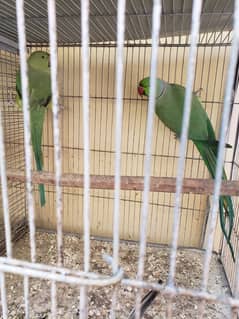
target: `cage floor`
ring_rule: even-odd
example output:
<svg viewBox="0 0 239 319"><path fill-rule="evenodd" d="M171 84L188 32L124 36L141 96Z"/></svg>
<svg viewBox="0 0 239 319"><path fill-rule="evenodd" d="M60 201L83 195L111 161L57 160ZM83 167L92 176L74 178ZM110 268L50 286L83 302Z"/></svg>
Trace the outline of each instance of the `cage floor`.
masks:
<svg viewBox="0 0 239 319"><path fill-rule="evenodd" d="M177 263L176 284L188 288L199 288L201 280L203 255L201 251L183 249L178 251ZM30 279L30 318L50 318L51 304L51 297L50 282L36 279ZM155 282L160 278L165 282L168 273L169 257L169 249L160 247L155 247L149 246L147 252L145 270L145 279L150 281ZM57 284L58 318L79 318L79 302L80 288L75 286L70 286L66 284ZM7 274L6 282L9 318L24 318L23 278L15 275ZM111 303L112 287L105 288L91 288L89 291L89 318L109 318L109 314ZM83 266L83 239L73 235L65 235L64 240L64 266L82 270ZM38 262L46 264L56 264L56 235L51 233L37 232L36 235ZM112 243L99 240L91 240L91 270L106 274L110 274L110 270L108 266L102 259L102 253L112 254ZM120 263L125 272L125 276L131 278L135 278L137 269L138 251L138 245L133 243L121 243L120 250ZM216 256L213 256L211 266L208 291L217 295L222 294L229 293L228 285L221 265L218 261ZM181 298L177 297L174 301L173 310L173 318L197 318L199 305L194 299L185 297ZM127 317L134 304L135 298L135 289L130 287L121 286L118 291L117 318L122 319ZM166 310L167 300L159 294L150 309L145 313L144 318L166 318ZM229 318L229 307L217 304L206 304L204 318ZM14 245L14 257L19 259L30 260L29 240L29 236L27 234Z"/></svg>

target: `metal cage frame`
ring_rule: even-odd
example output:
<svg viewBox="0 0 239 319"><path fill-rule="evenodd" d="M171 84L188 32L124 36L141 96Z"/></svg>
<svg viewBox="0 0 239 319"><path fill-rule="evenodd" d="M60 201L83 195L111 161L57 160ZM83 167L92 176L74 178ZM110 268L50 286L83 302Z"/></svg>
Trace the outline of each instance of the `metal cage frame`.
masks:
<svg viewBox="0 0 239 319"><path fill-rule="evenodd" d="M6 247L6 257L0 257L0 284L3 319L8 318L7 299L5 285L5 273L19 274L24 278L25 318L29 318L29 277L51 280L52 318L56 318L57 309L56 294L56 282L62 282L70 284L74 283L81 287L80 309L80 318L87 318L87 292L89 286L100 286L116 285L112 298L111 318L115 318L115 309L117 302L117 284L138 288L136 300L136 318L140 319L140 302L142 295L142 288L152 289L167 297L168 303L168 318L172 318L172 299L176 296L190 296L200 301L199 316L202 318L206 301L210 302L226 304L231 307L231 317L237 316L239 305L239 264L237 260L234 296L218 296L207 292L210 262L212 257L213 241L216 224L218 200L221 193L239 196L239 181L222 182L222 169L224 161L224 149L231 108L231 97L235 83L236 69L238 61L239 37L239 0L235 0L232 41L227 43L231 48L230 61L228 71L221 125L217 167L215 182L210 181L184 179L185 158L190 111L194 77L195 73L195 59L199 36L200 18L203 0L193 0L190 42L190 50L187 73L186 95L184 105L183 128L180 140L180 149L177 179L152 178L150 174L151 170L151 151L157 62L157 54L161 22L162 4L160 0L154 0L152 12L152 39L146 44L152 48L151 63L151 86L148 109L145 149L144 177L140 178L120 177L121 155L122 118L123 94L123 50L125 43L125 32L126 0L119 0L117 6L117 39L116 43L117 49L115 119L116 126L115 153L115 175L106 177L90 176L89 139L89 48L90 44L89 29L89 0L81 1L81 30L83 94L84 166L84 175L62 175L61 168L61 146L59 124L59 101L57 63L57 45L56 4L54 0L48 0L49 43L50 47L52 88L55 173L42 173L32 172L32 158L30 142L30 124L27 69L27 43L23 0L16 0L16 7L23 99L24 127L24 143L26 175L19 171L9 171L6 167L2 112L0 112L0 164ZM179 230L181 196L183 191L196 192L200 191L205 194L213 193L212 205L210 209L211 218L205 253L201 290L188 289L175 286L175 277ZM174 211L173 238L171 247L169 275L167 285L153 284L143 280L145 260L147 220L148 214L149 192L165 189L172 192L176 191ZM105 276L90 272L90 191L92 187L99 188L114 189L113 256L103 256L112 268L112 276ZM65 184L84 188L84 268L81 272L63 268L62 195L62 188ZM141 213L141 223L137 279L125 279L123 270L120 265L119 254L120 241L119 234L120 199L120 189L137 189L143 191L143 201ZM35 224L35 216L33 192L33 184L40 181L55 185L56 189L57 249L58 263L56 267L36 263ZM26 182L26 188L31 254L31 262L20 261L12 258L12 238L9 211L8 189L7 180ZM8 40L7 46L12 45Z"/></svg>

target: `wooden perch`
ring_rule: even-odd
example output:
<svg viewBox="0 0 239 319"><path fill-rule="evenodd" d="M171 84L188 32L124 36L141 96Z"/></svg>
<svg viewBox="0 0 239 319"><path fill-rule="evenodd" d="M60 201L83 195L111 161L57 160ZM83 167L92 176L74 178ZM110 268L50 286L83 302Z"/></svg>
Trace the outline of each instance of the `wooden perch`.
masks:
<svg viewBox="0 0 239 319"><path fill-rule="evenodd" d="M199 179L185 178L183 185L183 193L212 194L214 189L214 181L211 179ZM175 192L176 178L164 177L151 177L150 192ZM90 180L90 187L93 189L103 189L114 190L114 176L91 175ZM144 188L144 178L136 176L121 176L121 190L129 190L142 191ZM63 174L61 180L61 186L70 187L76 187L83 188L83 183L84 179L83 175L77 174L71 174ZM32 174L32 182L35 184L43 183L49 185L55 185L55 177L54 173L46 172L38 172L34 171ZM222 181L221 194L228 195L239 196L239 181ZM15 182L25 182L26 179L24 171L18 170L8 170L7 175L8 181Z"/></svg>

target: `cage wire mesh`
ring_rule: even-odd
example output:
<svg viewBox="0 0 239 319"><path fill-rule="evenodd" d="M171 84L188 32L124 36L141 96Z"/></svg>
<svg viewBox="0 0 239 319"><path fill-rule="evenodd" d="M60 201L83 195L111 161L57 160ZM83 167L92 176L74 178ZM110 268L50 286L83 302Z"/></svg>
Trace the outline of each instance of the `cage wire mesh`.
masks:
<svg viewBox="0 0 239 319"><path fill-rule="evenodd" d="M190 317L209 318L236 318L238 306L238 263L233 263L226 243L222 236L215 206L209 195L209 189L182 194L181 202L176 201L181 192L182 175L178 174L178 166L185 166L184 177L198 179L210 177L202 159L192 142L186 143L186 130L180 144L167 127L153 115L154 97L150 95L150 102L137 95L137 85L140 79L153 73L168 82L186 85L189 105L191 91L197 92L218 136L223 114L231 114L227 132L220 136L234 147L227 149L224 163L227 176L238 181L238 89L232 84L237 73L239 1L216 0L212 1L104 1L78 1L0 1L0 60L1 113L4 142L6 172L1 166L2 190L5 195L4 178L8 177L8 207L1 201L0 226L0 251L8 256L0 258L1 309L3 318L59 318L128 318L131 310L143 296L142 288L160 291L160 295L145 313L144 318L186 318ZM20 64L26 79L26 55L38 50L50 52L53 90L53 108L47 111L44 127L42 147L43 151L45 176L46 206L40 207L37 180L30 167L35 168L29 142L30 134L26 129L29 122L27 91L23 89L23 112L15 107L16 91L15 87L16 73ZM177 177L177 195L173 189L149 192L149 177ZM235 218L232 241L237 257L238 253L238 197L233 197ZM126 188L128 180L120 185L120 176L143 177L140 184ZM31 195L30 178L34 179L34 207ZM66 179L61 188L58 181L62 173ZM10 217L11 240L9 244L8 213ZM25 186L23 173L25 168L28 182ZM218 177L215 188L216 197L219 183ZM231 104L232 88L236 93ZM183 147L187 147L184 164ZM211 255L212 248L219 255ZM85 176L79 183L79 174ZM161 278L163 285L156 284ZM223 159L222 146L220 164ZM176 260L174 254L178 246Z"/></svg>
<svg viewBox="0 0 239 319"><path fill-rule="evenodd" d="M15 82L16 70L18 67L18 56L14 53L1 50L0 56L1 74L1 100L2 122L5 141L6 168L24 169L24 150L22 142L23 138L23 125L22 114L15 107L13 102L15 98ZM25 233L26 229L25 198L24 184L17 182L9 182L8 186L9 196L9 208L11 212L11 218L12 235L16 240L20 235ZM5 251L5 240L4 229L3 214L2 199L1 201L1 212L0 216L1 220L0 225L1 229L0 236L0 250Z"/></svg>

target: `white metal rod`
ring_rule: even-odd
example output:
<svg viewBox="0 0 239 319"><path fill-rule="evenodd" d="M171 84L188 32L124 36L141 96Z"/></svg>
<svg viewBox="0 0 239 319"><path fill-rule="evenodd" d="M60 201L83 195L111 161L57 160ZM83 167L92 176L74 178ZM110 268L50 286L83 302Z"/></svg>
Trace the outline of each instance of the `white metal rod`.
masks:
<svg viewBox="0 0 239 319"><path fill-rule="evenodd" d="M139 259L137 277L140 281L143 279L145 259L146 244L147 234L147 227L149 204L149 199L151 164L151 151L153 136L153 125L155 105L156 89L157 66L158 64L158 50L160 29L161 19L161 11L162 9L161 0L154 0L153 9L152 32L152 50L151 57L150 80L150 91L148 107L147 124L146 133L145 148L144 171L144 183L143 202L141 211L140 230L140 236ZM140 307L141 291L139 290L136 297L136 319L140 319Z"/></svg>
<svg viewBox="0 0 239 319"><path fill-rule="evenodd" d="M7 319L8 317L7 299L6 293L5 276L6 275L2 272L0 272L0 283L1 295L1 299L2 313L3 319Z"/></svg>
<svg viewBox="0 0 239 319"><path fill-rule="evenodd" d="M228 126L230 113L231 99L232 89L233 91L234 78L236 70L236 65L238 57L239 41L239 0L235 1L234 19L233 36L230 56L230 60L227 77L226 84L225 94L221 124L219 141L219 146L217 158L217 163L214 187L214 193L212 201L212 206L210 210L211 218L209 229L209 233L206 245L206 250L203 269L202 290L205 291L207 287L208 280L213 246L213 242L217 218L218 205L220 194L223 167L224 163L225 145Z"/></svg>
<svg viewBox="0 0 239 319"><path fill-rule="evenodd" d="M29 220L30 241L31 255L31 259L34 263L36 259L35 230L35 226L34 217L35 216L34 209L34 201L32 191L32 182L31 184L32 176L31 172L32 162L31 144L30 127L30 109L28 91L28 70L27 63L26 40L25 24L24 13L24 0L17 0L16 3L16 9L17 21L18 35L20 56L21 76L22 98L24 121L24 145L25 153L26 175L26 183L27 197Z"/></svg>
<svg viewBox="0 0 239 319"><path fill-rule="evenodd" d="M24 276L23 285L24 283L24 303L25 315L25 319L29 319L29 278L28 276Z"/></svg>
<svg viewBox="0 0 239 319"><path fill-rule="evenodd" d="M81 1L81 20L82 48L81 52L82 70L82 88L83 96L82 100L83 104L83 128L84 150L84 195L83 202L84 204L83 209L84 231L84 271L89 273L90 267L90 202L90 163L89 140L89 0ZM87 318L88 314L88 302L87 291L86 287L82 287L80 293L80 318L83 319Z"/></svg>
<svg viewBox="0 0 239 319"><path fill-rule="evenodd" d="M116 272L118 268L119 258L119 230L120 208L120 188L121 166L121 143L122 127L123 93L123 83L124 53L124 40L125 18L125 0L118 0L117 31L117 48L116 71L116 97L115 128L115 172L114 211L113 238L113 272Z"/></svg>
<svg viewBox="0 0 239 319"><path fill-rule="evenodd" d="M51 318L54 319L57 317L57 290L56 283L57 282L53 281L51 283Z"/></svg>
<svg viewBox="0 0 239 319"><path fill-rule="evenodd" d="M31 263L26 261L10 258L4 257L0 257L0 264L8 264L13 266L17 266L25 268L29 268L42 271L59 273L63 275L78 276L84 277L92 279L97 279L102 278L102 276L95 273L75 270L62 267L63 266L59 267L54 266L36 263ZM111 257L106 255L107 256L103 256L103 258L111 267L112 263Z"/></svg>
<svg viewBox="0 0 239 319"><path fill-rule="evenodd" d="M119 263L119 244L120 236L119 232L120 216L120 193L121 159L121 150L122 128L123 92L123 85L124 79L123 75L124 67L124 43L125 21L125 0L118 0L117 19L117 48L116 71L116 94L115 131L115 170L114 193L114 208L113 231L113 266L112 270L114 274L117 272ZM112 299L111 318L114 319L115 317L115 311L114 311L117 301L117 292L115 288Z"/></svg>
<svg viewBox="0 0 239 319"><path fill-rule="evenodd" d="M84 271L88 272L90 268L90 216L89 209L90 179L90 163L89 140L89 23L88 19L89 13L89 2L90 1L86 0L82 2L82 13L81 17L82 25L81 23L82 31L82 85L83 99L82 97L83 105L83 123L84 145Z"/></svg>
<svg viewBox="0 0 239 319"><path fill-rule="evenodd" d="M177 173L176 186L175 203L173 215L174 220L173 225L173 234L170 262L169 279L168 277L169 286L174 286L174 282L176 263L176 259L178 240L180 220L180 208L182 188L184 174L185 162L185 157L186 153L188 132L190 115L194 76L196 58L197 44L199 35L200 19L202 0L194 0L193 2L191 32L191 42L189 56L185 97L184 106L184 110L182 124L182 131L180 139L180 143L179 160Z"/></svg>
<svg viewBox="0 0 239 319"><path fill-rule="evenodd" d="M58 261L58 265L62 265L63 261L63 245L62 222L62 192L60 184L61 174L61 147L60 140L59 117L59 98L58 87L57 56L57 40L56 15L55 0L48 0L48 16L49 32L50 52L51 74L51 89L52 93L53 115L53 123L54 145L54 159L55 167L56 189L56 208L57 230L57 245Z"/></svg>
<svg viewBox="0 0 239 319"><path fill-rule="evenodd" d="M189 58L187 74L186 90L185 93L184 108L182 124L182 130L180 138L180 142L179 157L177 174L176 183L176 188L174 209L173 214L173 223L172 244L171 251L169 272L168 281L168 285L172 287L174 286L174 281L176 266L176 261L178 241L180 221L180 208L182 193L182 189L184 173L185 165L185 160L187 145L187 141L189 124L191 108L191 104L195 69L196 61L197 43L198 43L200 23L200 16L202 4L202 0L194 0L193 3L192 13L191 32L191 42L189 54ZM170 318L172 317L172 303L170 298L167 307L167 317Z"/></svg>
<svg viewBox="0 0 239 319"><path fill-rule="evenodd" d="M61 268L58 268L58 271L49 269L42 270L41 267L35 267L35 264L28 263L28 267L26 265L27 263L23 263L19 260L18 263L12 263L11 260L7 260L5 263L3 262L4 258L1 258L0 267L0 271L9 272L14 274L18 274L23 276L25 275L31 277L39 278L45 280L49 280L59 282L64 282L64 283L80 285L85 286L97 286L101 287L116 284L120 282L123 276L123 270L119 268L117 273L109 277L101 275L95 276L89 276L89 273L83 277L82 272L79 276L75 273L71 274L71 272L67 273L64 273Z"/></svg>

